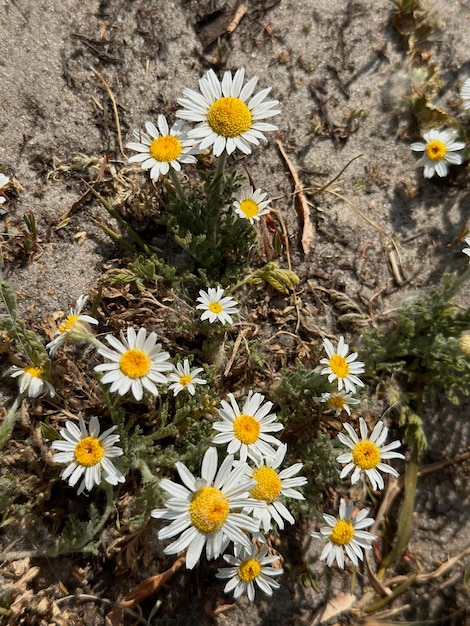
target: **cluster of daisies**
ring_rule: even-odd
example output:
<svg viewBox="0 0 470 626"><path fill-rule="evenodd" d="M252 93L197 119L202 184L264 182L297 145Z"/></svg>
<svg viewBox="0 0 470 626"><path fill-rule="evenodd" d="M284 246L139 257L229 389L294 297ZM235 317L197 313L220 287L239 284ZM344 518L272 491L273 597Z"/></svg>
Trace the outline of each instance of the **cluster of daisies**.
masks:
<svg viewBox="0 0 470 626"><path fill-rule="evenodd" d="M242 67L233 74L227 70L220 82L213 70L209 70L199 81L199 92L186 88L178 102L183 108L176 111L177 122L170 127L164 115L160 114L157 119L157 124L146 122L143 130L134 130L133 135L135 141L129 142L126 147L138 153L129 158L129 163L136 163L149 172L151 180L157 180L162 176L169 174L178 190L180 185L177 175L183 165L197 162L196 155L211 149L215 157L230 155L237 149L245 154L251 153L251 147L265 140L264 132L277 130L276 126L265 121L280 113L277 100L265 100L271 88L264 89L254 94L258 80L256 76L244 83L245 75ZM253 223L269 212L271 200L267 198L267 193L249 186L234 194L233 207L238 216ZM183 127L184 120L198 124L188 131Z"/></svg>
<svg viewBox="0 0 470 626"><path fill-rule="evenodd" d="M412 151L424 153L418 162L418 165L424 165L424 171L423 173L425 178L432 178L435 174L440 177L447 176L449 169L449 165L459 165L463 163L464 159L464 151L467 142L458 140L459 131L455 129L440 129L434 128L422 134L424 141L414 142L411 146ZM470 79L467 79L462 86L460 94L462 101L462 105L465 110L470 110Z"/></svg>
<svg viewBox="0 0 470 626"><path fill-rule="evenodd" d="M386 462L392 459L404 459L403 455L395 451L401 445L398 440L385 445L389 430L379 420L369 436L366 421L360 416L359 421L360 438L350 423L343 423L348 435L339 432L338 439L349 450L337 457L337 461L344 465L340 475L343 480L351 473L350 479L352 486L364 477L369 480L374 491L384 489L384 481L381 472L398 478L398 472ZM338 518L328 514L322 515L327 525L312 534L313 538L327 540L319 560L326 560L328 566L332 566L335 561L340 568L345 568L345 553L356 567L363 558L363 551L371 549L371 543L375 540L375 536L366 530L374 524L374 518L368 517L369 509L355 510L353 502L341 499ZM344 411L350 416L350 406L359 404L360 400L354 397L358 387L364 387L364 383L359 377L365 370L364 362L357 361L358 354L354 352L349 355L349 347L341 335L336 347L326 337L323 344L327 357L321 359L319 369L320 373L327 376L330 383L337 384L337 388L316 399L325 403L339 415Z"/></svg>
<svg viewBox="0 0 470 626"><path fill-rule="evenodd" d="M294 519L285 503L291 498L299 500L304 496L295 488L306 484L306 478L297 476L303 466L300 462L281 469L288 447L272 434L282 430L283 426L271 410L273 405L262 394L250 392L241 407L232 393L228 395L229 401L222 401L213 429L217 432L204 456L199 477L195 477L184 464L177 462L176 468L183 485L164 478L159 485L169 496L163 508L151 511L153 517L171 522L157 533L161 540L178 537L164 549L166 554L174 554L186 549L186 566L190 569L196 565L204 549L208 561L222 556L231 567L219 569L216 577L228 580L224 591L233 591L235 599L245 592L251 602L255 596L255 585L269 596L280 584L274 579L283 573L278 555L268 555L266 534L275 528L283 530L286 522L293 525ZM215 445L227 445L223 460L218 468L218 453ZM270 567L277 560L278 567ZM232 544L231 552L225 551Z"/></svg>
<svg viewBox="0 0 470 626"><path fill-rule="evenodd" d="M177 461L176 468L181 484L165 478L160 481L160 488L169 495L162 509L152 510L151 516L171 522L157 533L161 540L174 539L165 549L165 554L173 554L186 550L186 564L189 569L194 567L204 551L208 560L222 556L229 566L218 570L217 577L227 580L225 591L234 593L235 599L245 592L251 602L257 588L270 595L279 585L276 579L282 574L281 557L269 552L266 536L274 530L283 530L286 524L294 524L294 518L288 507L289 499L302 500L303 496L297 488L306 484L307 478L298 475L303 463L284 466L288 446L275 436L284 428L272 410L273 404L262 395L251 391L241 405L231 392L226 400L222 400L213 428L215 433L202 461L200 476L195 477L183 463ZM96 347L98 353L106 361L95 366L96 375L112 394L129 395L139 402L145 394L159 395L159 385L168 385L175 395L183 391L194 394L196 385L207 384L199 375L203 368L191 368L187 359L175 366L158 342L155 332L130 327L117 338L110 334L105 337L106 345L97 339L92 329L99 322L93 317L82 312L88 299L82 295L57 331L57 337L46 346L52 357L63 344L87 342ZM115 425L102 432L98 418L93 416L87 425L80 414L77 424L68 420L60 431L60 438L52 442L53 460L65 465L60 476L80 494L104 483L114 486L126 481L115 460L123 454ZM397 476L397 472L386 461L404 456L394 451L400 444L397 440L385 446L387 428L379 421L368 438L366 423L360 418L360 438L349 424L345 424L347 435L341 433L338 440L349 449L336 459L345 466L341 473L342 479L352 472L351 483L357 482L364 473L375 489L383 489L384 483L381 472ZM366 508L355 515L353 504L341 500L338 518L323 515L327 526L311 536L327 541L320 558L344 568L344 552L356 566L364 551L375 537L365 530L374 522ZM359 402L353 397L357 388L365 386L358 376L364 372L364 366L341 337L336 347L327 339L323 342L326 355L320 362L319 369L337 389L329 394L330 405L337 411ZM24 368L20 375L20 389L26 385L32 398L44 393L54 394L51 382L42 379L38 368ZM203 308L203 316L210 311L210 302L223 300L223 294L217 290L200 296L198 308ZM228 314L226 306L234 304L231 300L221 303L221 311L212 311L215 315ZM225 448L220 465L217 445Z"/></svg>
<svg viewBox="0 0 470 626"><path fill-rule="evenodd" d="M98 324L98 320L82 312L88 297L83 295L78 298L75 306L58 329L55 338L46 345L51 358L62 345L88 342L96 346L99 354L109 361L95 367L95 371L103 373L101 384L110 385L110 391L125 395L130 391L136 400L141 400L145 389L156 397L159 393L156 384L170 384L169 388L176 395L183 390L195 395L195 385L203 385L208 382L198 376L204 369L200 367L192 369L188 359L172 366L169 353L163 351L155 332L148 333L143 327L136 332L132 326L120 333L121 341L112 335L108 335L104 338L110 347L106 346L94 336L90 326ZM211 323L218 322L224 325L233 323L232 315L239 312L237 303L232 297L224 295L224 289L218 287L200 291L195 309L202 310L200 319ZM19 392L28 397L35 398L45 395L54 396L56 392L46 368L36 365L29 365L22 367L14 366L12 376L19 379Z"/></svg>

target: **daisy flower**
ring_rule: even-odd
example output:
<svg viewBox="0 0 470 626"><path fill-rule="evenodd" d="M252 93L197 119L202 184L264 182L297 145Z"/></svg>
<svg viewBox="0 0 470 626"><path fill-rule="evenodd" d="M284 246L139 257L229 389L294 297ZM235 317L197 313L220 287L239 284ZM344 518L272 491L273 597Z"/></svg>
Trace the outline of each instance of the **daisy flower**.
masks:
<svg viewBox="0 0 470 626"><path fill-rule="evenodd" d="M234 205L236 214L245 219L249 220L251 224L259 220L261 216L269 213L269 211L266 207L270 204L271 200L265 200L268 194L258 189L254 191L252 187L247 188L235 194L235 200Z"/></svg>
<svg viewBox="0 0 470 626"><path fill-rule="evenodd" d="M462 150L466 144L462 141L455 141L458 135L458 131L452 129L448 130L432 129L430 131L423 133L424 142L416 142L411 145L411 150L424 153L417 165L424 165L424 178L431 178L436 174L440 177L445 177L448 173L448 164L461 164L463 160L462 154L458 154L457 151Z"/></svg>
<svg viewBox="0 0 470 626"><path fill-rule="evenodd" d="M51 397L55 397L55 390L52 384L47 380L45 372L42 368L31 365L23 368L14 367L14 372L10 375L15 378L19 377L19 392L31 398L36 398L47 393Z"/></svg>
<svg viewBox="0 0 470 626"><path fill-rule="evenodd" d="M246 467L241 463L233 468L233 456L227 456L217 471L218 460L216 447L209 447L205 454L202 463L200 478L195 478L183 463L177 461L176 468L184 486L163 478L158 485L171 496L166 502L164 509L153 509L150 514L153 518L172 520L170 524L158 532L158 539L166 539L180 535L178 539L165 548L165 554L174 554L187 549L186 564L188 569L194 568L205 546L206 555L209 560L219 557L231 541L250 550L251 544L247 532L257 532L259 528L258 521L238 511L251 502L247 496L255 482L246 478Z"/></svg>
<svg viewBox="0 0 470 626"><path fill-rule="evenodd" d="M230 71L225 72L221 83L211 68L199 81L200 93L189 89L183 89L184 98L178 99L178 103L185 108L176 112L176 117L195 122L199 122L198 126L189 132L189 137L199 142L199 148L203 150L211 146L216 157L225 151L229 156L236 148L246 154L252 153L250 144L258 145L260 139L265 141L264 132L278 130L274 125L261 121L279 114L279 110L273 109L280 103L276 100L263 102L272 88L264 89L252 97L258 78L254 77L243 86L245 72L241 67L233 77Z"/></svg>
<svg viewBox="0 0 470 626"><path fill-rule="evenodd" d="M81 494L85 489L89 491L96 485L100 485L103 479L111 485L116 485L126 480L110 459L122 455L123 451L120 447L113 445L121 438L116 434L112 434L116 426L111 427L100 435L99 419L95 415L91 418L88 431L80 413L79 415L79 428L73 422L67 421L64 428L59 431L63 440L55 440L51 445L52 449L61 451L53 456L53 461L59 463L65 463L69 465L61 472L61 477L68 482L71 487L75 486L81 477L83 477L77 493Z"/></svg>
<svg viewBox="0 0 470 626"><path fill-rule="evenodd" d="M228 394L230 404L225 401L221 401L222 407L219 411L220 421L213 423L213 428L220 433L213 437L213 443L218 444L228 443L227 454L239 454L240 461L244 462L249 458L255 461L261 461L262 457L276 457L276 450L272 448L272 444L279 448L281 442L268 433L281 431L285 427L276 421L277 417L274 413L269 413L273 405L270 401L263 403L265 397L261 394L250 391L242 409L240 409L232 393Z"/></svg>
<svg viewBox="0 0 470 626"><path fill-rule="evenodd" d="M337 379L338 389L340 391L344 388L346 392L356 393L356 386L364 387L364 383L356 375L364 372L364 363L359 361L354 363L358 355L356 351L348 356L349 345L344 342L344 337L341 335L336 351L329 339L325 338L323 344L325 350L329 358L321 358L320 363L328 366L321 370L321 374L328 374L328 379L330 383Z"/></svg>
<svg viewBox="0 0 470 626"><path fill-rule="evenodd" d="M258 484L250 490L250 495L256 503L252 506L245 507L244 511L260 521L260 529L267 533L271 528L273 519L280 529L284 529L284 519L292 525L295 520L284 504L280 501L281 495L285 498L292 498L303 501L304 497L300 492L293 488L305 485L308 480L304 477L294 477L303 467L303 463L297 463L283 470L278 471L284 459L287 449L287 444L280 444L275 457L265 459L256 463L257 467L248 474ZM256 505L262 503L262 507Z"/></svg>
<svg viewBox="0 0 470 626"><path fill-rule="evenodd" d="M344 569L344 550L356 567L358 564L358 559L363 560L363 549L371 549L370 543L375 540L376 536L364 530L375 522L373 518L368 518L369 509L361 509L353 519L352 515L354 507L352 501L346 505L345 500L341 498L339 510L339 519L327 514L322 514L327 526L321 528L319 532L315 532L310 535L317 539L328 539L319 560L327 559L327 564L330 568L336 559L339 568Z"/></svg>
<svg viewBox="0 0 470 626"><path fill-rule="evenodd" d="M277 568L269 567L270 564L280 560L278 556L267 556L268 549L265 545L258 554L256 545L252 545L251 549L241 548L235 556L224 554L222 558L232 567L224 568L219 568L215 578L224 579L230 579L227 583L224 589L225 594L232 591L235 599L239 598L242 594L246 593L250 602L253 602L255 597L255 585L270 597L274 589L278 589L280 586L273 578L283 574L282 568Z"/></svg>
<svg viewBox="0 0 470 626"><path fill-rule="evenodd" d="M327 392L323 393L319 398L314 398L318 401L327 404L329 409L334 410L336 416L339 416L343 410L349 415L351 415L350 406L360 405L360 400L353 397L351 394L341 391L331 393Z"/></svg>
<svg viewBox="0 0 470 626"><path fill-rule="evenodd" d="M470 78L466 79L462 86L461 90L460 95L463 101L463 108L467 110L470 110Z"/></svg>
<svg viewBox="0 0 470 626"><path fill-rule="evenodd" d="M155 331L148 334L145 328L140 328L137 334L133 327L127 327L127 337L122 329L120 333L121 341L111 335L107 335L106 339L113 349L102 346L97 352L112 362L98 365L94 369L99 372L106 372L101 379L102 384L111 384L110 393L116 392L120 395L125 395L129 390L137 401L142 400L144 388L155 396L160 395L155 383L165 384L169 381L163 373L171 370L174 366L169 362L170 354L162 351L162 345L156 343L157 337Z"/></svg>
<svg viewBox="0 0 470 626"><path fill-rule="evenodd" d="M200 304L196 305L196 309L204 311L200 319L203 321L207 319L212 323L217 320L225 325L227 323L231 325L233 323L231 314L238 313L237 302L229 296L224 296L224 289L220 287L215 288L209 288L208 292L200 290L197 300Z"/></svg>
<svg viewBox="0 0 470 626"><path fill-rule="evenodd" d="M384 427L383 422L379 420L368 439L367 426L365 420L360 417L360 440L351 425L346 422L344 425L350 437L339 432L338 439L352 450L337 457L337 461L343 464L347 464L342 470L339 478L344 478L354 469L350 483L355 484L359 479L362 471L366 474L370 481L374 490L380 490L384 488L384 482L379 470L397 477L400 476L396 470L381 461L392 459L405 459L404 454L392 451L401 446L401 442L397 440L383 446L388 434L388 428Z"/></svg>
<svg viewBox="0 0 470 626"><path fill-rule="evenodd" d="M172 382L169 389L173 390L175 396L184 389L188 391L191 395L195 395L195 385L203 385L208 384L206 380L197 377L197 374L203 371L203 368L195 368L191 369L189 363L188 359L184 359L183 365L180 363L173 367L174 371L168 375L168 381Z"/></svg>
<svg viewBox="0 0 470 626"><path fill-rule="evenodd" d="M462 249L462 252L468 256L470 256L470 247L469 247ZM465 237L464 240L467 246L470 246L470 235L469 237Z"/></svg>
<svg viewBox="0 0 470 626"><path fill-rule="evenodd" d="M97 325L98 321L92 317L81 313L89 297L85 295L81 295L77 300L74 309L70 309L70 314L67 316L65 321L61 324L56 332L58 336L46 345L49 352L52 357L57 349L65 343L79 343L87 341L94 336L89 325L92 324Z"/></svg>
<svg viewBox="0 0 470 626"><path fill-rule="evenodd" d="M187 132L182 130L183 122L179 119L170 130L165 115L159 115L157 121L158 128L151 122L145 122L146 132L133 131L133 136L140 141L127 143L126 147L139 153L128 158L129 163L138 163L143 169L150 170L150 179L158 179L160 175L165 175L169 172L170 167L177 171L181 170L181 164L196 163L195 154L200 152L194 148L194 141L188 139Z"/></svg>

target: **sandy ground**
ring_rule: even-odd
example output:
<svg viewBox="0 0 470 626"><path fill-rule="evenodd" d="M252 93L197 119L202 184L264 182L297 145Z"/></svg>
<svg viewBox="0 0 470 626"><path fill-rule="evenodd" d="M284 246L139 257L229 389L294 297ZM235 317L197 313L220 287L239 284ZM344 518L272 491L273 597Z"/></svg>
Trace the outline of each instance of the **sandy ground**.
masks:
<svg viewBox="0 0 470 626"><path fill-rule="evenodd" d="M419 135L409 113L410 60L399 36L391 26L391 1L283 0L279 2L245 2L248 11L232 35L224 39L226 50L224 69L246 68L247 76L258 75L260 87L272 86L272 96L281 101L280 138L306 188L331 180L352 158L357 157L334 187L367 217L368 222L350 205L330 193L313 196L310 215L314 225L314 242L308 255L300 246L301 220L292 196L292 181L273 139L237 165L246 166L257 185L268 190L287 225L294 268L301 279L301 298L315 300L308 281L347 293L367 315L377 318L423 286L435 283L444 272L463 270L461 247L448 248L469 216L468 168L454 168L448 179L425 181L409 146ZM217 61L217 45L204 51L195 29L197 15L204 15L210 3L185 0L163 2L159 0L82 0L4 0L0 3L2 112L0 119L0 166L15 176L24 189L12 201L2 221L2 245L8 253L4 274L17 293L21 310L29 322L70 306L80 294L87 292L119 250L91 219L113 224L97 202L85 202L70 214L68 223L58 228L65 215L85 191L76 172L71 175L54 168L70 165L77 155L84 161L107 154L117 169L126 161L119 148L110 97L92 68L98 71L110 87L118 105L123 141L129 140L131 131L163 111L171 116L184 86L195 89L202 72ZM415 529L410 546L414 561L427 572L468 544L470 495L466 478L453 467L421 483L417 504ZM295 578L271 600L249 608L245 602L214 620L221 624L312 624L316 611L339 591L350 591L350 577L330 572L317 560L321 547L315 542L301 540L318 589L304 588ZM432 0L429 7L438 14L442 29L433 34L429 49L441 72L442 85L436 103L461 122L465 121L457 92L469 73L470 8L466 0ZM429 418L430 448L424 461L435 462L466 451L470 443L468 404L459 409L440 405ZM469 601L461 576L448 584L432 584L405 599L410 606L397 619L438 619L445 609ZM29 262L15 258L15 239L25 213L34 211L39 235L37 250ZM337 332L335 307L322 307L315 322L328 332ZM214 623L202 611L206 596L203 588L195 606L193 621L173 619L167 623ZM390 261L392 236L400 249L402 285L398 285ZM159 571L157 563L141 575L150 575Z"/></svg>

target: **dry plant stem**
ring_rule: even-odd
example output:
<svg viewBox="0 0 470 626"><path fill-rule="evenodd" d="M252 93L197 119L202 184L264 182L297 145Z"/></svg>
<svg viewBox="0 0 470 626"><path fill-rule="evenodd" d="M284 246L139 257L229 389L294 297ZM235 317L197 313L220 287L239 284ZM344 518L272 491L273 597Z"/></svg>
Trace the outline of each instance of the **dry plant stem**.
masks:
<svg viewBox="0 0 470 626"><path fill-rule="evenodd" d="M55 601L58 606L72 601L79 602L94 602L104 604L113 607L117 607L125 613L138 620L135 624L144 624L144 626L150 626L148 621L129 608L120 606L119 604L108 599L88 594L77 594L75 595L70 595L60 598Z"/></svg>
<svg viewBox="0 0 470 626"><path fill-rule="evenodd" d="M245 15L247 11L247 7L245 5L241 4L242 5L239 5L233 18L231 22L226 29L226 33L231 33L236 29L244 15Z"/></svg>
<svg viewBox="0 0 470 626"><path fill-rule="evenodd" d="M311 246L313 242L313 226L310 217L310 211L309 206L302 189L302 185L299 177L292 163L286 153L279 138L277 136L275 140L282 157L283 157L291 175L294 183L294 194L298 201L301 210L303 221L303 229L301 241L302 247L304 254L309 254Z"/></svg>
<svg viewBox="0 0 470 626"><path fill-rule="evenodd" d="M386 597L380 599L375 602L364 609L365 613L373 613L381 609L389 604L395 599L399 596L410 586L415 582L417 575L411 576L394 590L391 594Z"/></svg>
<svg viewBox="0 0 470 626"><path fill-rule="evenodd" d="M118 142L121 154L127 160L127 156L124 150L122 142L122 136L119 117L116 100L108 84L99 72L92 67L91 69L95 75L99 78L106 90L110 98L113 108L115 119L116 127L118 138Z"/></svg>
<svg viewBox="0 0 470 626"><path fill-rule="evenodd" d="M335 191L330 189L326 189L327 192L339 198L348 204L368 223L388 238L394 248L400 262L400 269L402 266L401 259L399 251L397 245L392 237L387 233L378 225L374 221L369 219L358 207L347 198L341 194Z"/></svg>

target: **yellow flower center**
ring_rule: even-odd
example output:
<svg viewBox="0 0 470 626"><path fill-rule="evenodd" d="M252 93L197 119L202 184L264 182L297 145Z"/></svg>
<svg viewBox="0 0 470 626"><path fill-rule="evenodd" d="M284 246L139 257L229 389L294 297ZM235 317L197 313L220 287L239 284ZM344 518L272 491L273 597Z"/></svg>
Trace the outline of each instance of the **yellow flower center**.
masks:
<svg viewBox="0 0 470 626"><path fill-rule="evenodd" d="M75 450L75 460L81 465L87 467L93 466L100 462L104 455L104 448L101 441L99 439L92 437L86 437L77 443Z"/></svg>
<svg viewBox="0 0 470 626"><path fill-rule="evenodd" d="M212 130L219 135L232 138L239 136L250 128L252 123L252 119L251 112L243 101L238 98L230 97L222 97L215 101L210 107L207 114L207 121Z"/></svg>
<svg viewBox="0 0 470 626"><path fill-rule="evenodd" d="M344 545L349 543L353 539L354 535L354 527L352 523L348 520L343 520L338 520L333 528L329 538L331 542L337 545Z"/></svg>
<svg viewBox="0 0 470 626"><path fill-rule="evenodd" d="M379 448L375 444L368 440L362 440L355 445L352 451L353 462L363 470L367 470L377 466L381 459Z"/></svg>
<svg viewBox="0 0 470 626"><path fill-rule="evenodd" d="M190 375L185 374L180 377L179 382L183 387L191 383L192 381L192 379Z"/></svg>
<svg viewBox="0 0 470 626"><path fill-rule="evenodd" d="M122 373L130 378L135 379L144 377L149 371L151 366L151 361L147 354L141 350L135 349L130 349L123 353L120 359L120 363L119 365Z"/></svg>
<svg viewBox="0 0 470 626"><path fill-rule="evenodd" d="M150 155L156 160L160 162L169 162L177 159L181 155L182 149L182 144L175 136L169 135L165 135L152 140L149 150Z"/></svg>
<svg viewBox="0 0 470 626"><path fill-rule="evenodd" d="M235 437L243 443L247 445L255 443L258 440L260 432L260 424L252 415L242 414L234 420L233 428Z"/></svg>
<svg viewBox="0 0 470 626"><path fill-rule="evenodd" d="M222 311L223 310L221 305L220 302L210 302L208 306L209 311L217 315L221 313Z"/></svg>
<svg viewBox="0 0 470 626"><path fill-rule="evenodd" d="M446 146L443 141L437 140L430 140L426 145L426 154L429 159L433 161L438 161L442 159L446 156L447 150Z"/></svg>
<svg viewBox="0 0 470 626"><path fill-rule="evenodd" d="M256 216L258 214L259 210L258 204L254 200L250 199L245 199L240 202L240 208L241 210L247 218L251 218Z"/></svg>
<svg viewBox="0 0 470 626"><path fill-rule="evenodd" d="M348 363L344 357L337 354L330 357L329 362L332 373L336 375L339 378L345 378L348 376L350 369Z"/></svg>
<svg viewBox="0 0 470 626"><path fill-rule="evenodd" d="M269 504L276 500L280 495L282 487L281 481L277 473L273 468L267 467L262 467L255 470L252 475L252 478L257 481L257 485L250 491L250 496L258 500L264 500Z"/></svg>
<svg viewBox="0 0 470 626"><path fill-rule="evenodd" d="M221 491L213 487L204 487L195 493L189 507L189 512L192 524L199 530L204 533L212 533L218 531L224 524L228 516L230 508L227 499Z"/></svg>
<svg viewBox="0 0 470 626"><path fill-rule="evenodd" d="M333 396L329 398L328 402L334 409L338 410L343 409L346 403L345 402L344 398L340 396Z"/></svg>
<svg viewBox="0 0 470 626"><path fill-rule="evenodd" d="M32 366L29 366L24 368L24 372L28 374L32 377L34 377L41 378L41 377L44 372L41 368L36 367Z"/></svg>
<svg viewBox="0 0 470 626"><path fill-rule="evenodd" d="M240 564L238 568L238 575L243 581L247 582L255 580L261 572L261 565L258 560L254 559L248 559Z"/></svg>
<svg viewBox="0 0 470 626"><path fill-rule="evenodd" d="M69 331L73 326L77 320L79 316L77 315L68 315L66 319L59 327L59 332L62 333Z"/></svg>

